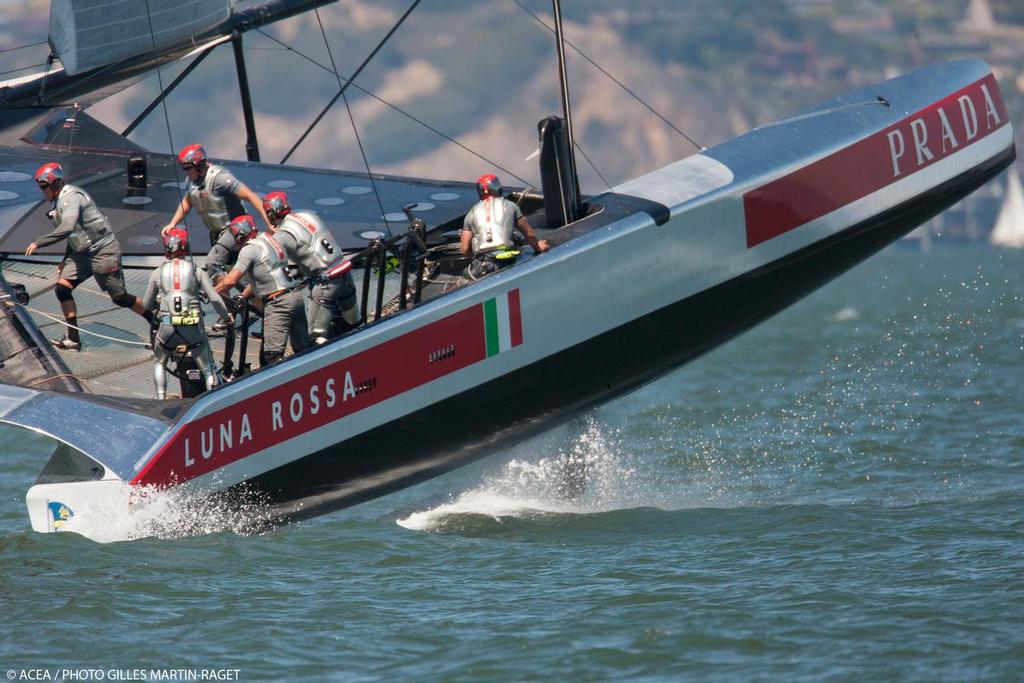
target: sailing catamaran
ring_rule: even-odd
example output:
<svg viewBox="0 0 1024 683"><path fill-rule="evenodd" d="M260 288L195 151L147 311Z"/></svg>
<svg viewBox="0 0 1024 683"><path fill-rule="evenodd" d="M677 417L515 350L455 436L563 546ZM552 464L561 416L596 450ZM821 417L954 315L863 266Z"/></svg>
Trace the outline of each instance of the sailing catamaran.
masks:
<svg viewBox="0 0 1024 683"><path fill-rule="evenodd" d="M56 531L69 519L119 515L137 490L172 488L231 501L259 501L271 521L295 520L347 506L405 487L481 458L655 379L771 316L929 219L1002 171L1015 157L1012 127L993 73L983 61L964 60L933 66L850 93L681 160L593 196L580 196L574 166L568 92L563 77L563 112L541 125L541 193L527 187L509 193L552 249L471 283L459 277L465 262L456 245L463 217L476 198L470 183L291 167L260 161L240 41L245 32L325 3L314 0L270 0L233 12L223 2L193 1L191 20L176 14L179 32L154 30L164 25L145 2L125 0L104 9L145 27L146 44L128 40L115 51L90 51L82 15L64 15L50 34L62 64L3 86L0 114L0 172L16 196L0 200L1 322L0 421L51 437L58 446L26 498L33 529ZM355 262L366 324L325 344L249 373L244 349L223 348L233 380L192 396L184 367L181 400L150 400L143 331L96 307L90 327L138 346L98 347L92 360L53 350L44 338L46 286L59 252L21 258L26 244L47 228L46 207L21 195L35 196L29 175L42 159L60 161L118 226L127 266L144 269L160 262L155 229L177 204L180 187L172 157L138 148L121 135L84 113L90 103L173 60L193 60L187 71L221 43L234 47L246 123L248 160L224 163L251 188L288 188L294 205L315 206ZM558 1L554 3L558 46L562 45ZM203 235L193 235L193 246L202 252Z"/></svg>

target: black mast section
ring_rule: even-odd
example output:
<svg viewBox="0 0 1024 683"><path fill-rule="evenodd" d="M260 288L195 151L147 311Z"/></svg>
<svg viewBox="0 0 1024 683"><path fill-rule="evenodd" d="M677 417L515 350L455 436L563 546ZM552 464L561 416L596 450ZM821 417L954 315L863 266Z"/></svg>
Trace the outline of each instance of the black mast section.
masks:
<svg viewBox="0 0 1024 683"><path fill-rule="evenodd" d="M579 201L578 195L578 180L575 159L575 151L566 66L560 6L560 0L552 0L555 26L557 52L563 115L565 122L568 141L568 152L569 176L577 190L572 196L566 198L569 210L566 218L569 223L577 217Z"/></svg>
<svg viewBox="0 0 1024 683"><path fill-rule="evenodd" d="M242 45L242 36L237 32L232 35L232 40L240 94L246 131L246 151L248 161L260 162L260 158L247 76Z"/></svg>

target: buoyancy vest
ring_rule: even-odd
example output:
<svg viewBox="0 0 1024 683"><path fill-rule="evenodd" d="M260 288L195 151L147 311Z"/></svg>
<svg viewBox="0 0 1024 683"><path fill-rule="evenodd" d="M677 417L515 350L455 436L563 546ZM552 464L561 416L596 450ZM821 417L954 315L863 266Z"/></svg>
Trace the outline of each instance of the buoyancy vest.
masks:
<svg viewBox="0 0 1024 683"><path fill-rule="evenodd" d="M472 228L473 233L472 244L474 253L482 253L514 247L513 234L516 219L515 206L512 202L500 197L487 197L479 202L470 210L472 216L469 224Z"/></svg>
<svg viewBox="0 0 1024 683"><path fill-rule="evenodd" d="M257 287L268 281L272 282L272 290L257 292L264 296L283 289L291 289L302 283L290 276L287 269L288 263L286 252L277 240L268 233L262 233L250 242L258 247L260 252L260 259L255 267L264 269L264 273L255 277Z"/></svg>
<svg viewBox="0 0 1024 683"><path fill-rule="evenodd" d="M342 250L329 230L318 216L309 212L293 212L286 216L279 229L294 238L297 246L293 257L305 277L315 276L339 262L343 256Z"/></svg>
<svg viewBox="0 0 1024 683"><path fill-rule="evenodd" d="M162 264L159 279L159 289L160 315L168 319L171 325L198 325L201 321L201 303L198 297L199 284L193 261L175 258Z"/></svg>
<svg viewBox="0 0 1024 683"><path fill-rule="evenodd" d="M55 226L60 225L62 219L61 208L61 199L66 198L66 194L77 194L81 196L81 203L78 219L74 228L67 237L68 243L72 251L82 253L88 252L92 248L112 240L113 236L108 219L96 206L90 195L82 189L73 185L65 184L62 188L57 197L52 217Z"/></svg>
<svg viewBox="0 0 1024 683"><path fill-rule="evenodd" d="M200 185L189 180L187 188L187 194L191 204L198 212L211 235L216 237L229 227L232 218L230 214L227 199L222 196L215 195L211 190L218 176L222 173L227 173L225 168L210 163Z"/></svg>

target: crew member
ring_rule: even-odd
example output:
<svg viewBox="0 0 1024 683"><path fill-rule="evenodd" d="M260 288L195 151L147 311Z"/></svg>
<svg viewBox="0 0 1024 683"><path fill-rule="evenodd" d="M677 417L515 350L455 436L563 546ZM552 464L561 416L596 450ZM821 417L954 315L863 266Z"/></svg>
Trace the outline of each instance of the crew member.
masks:
<svg viewBox="0 0 1024 683"><path fill-rule="evenodd" d="M50 340L57 348L67 350L80 350L82 346L77 321L77 307L72 292L82 282L91 276L116 305L127 308L151 321L153 316L146 312L139 298L127 293L121 264L122 252L107 218L96 206L89 194L79 187L66 183L63 170L59 163L51 162L41 166L35 173L35 179L44 197L52 203L48 214L56 228L29 245L24 253L31 256L36 250L67 239L67 247L65 255L58 267L55 292L68 327L65 336L59 340Z"/></svg>
<svg viewBox="0 0 1024 683"><path fill-rule="evenodd" d="M143 301L146 310L159 310L159 325L153 344L155 360L153 377L157 399L164 399L166 395L166 364L177 346L185 345L191 352L202 375L207 390L212 389L218 382L213 356L203 324L203 318L199 292L204 293L222 319L230 325L234 320L225 305L214 289L212 281L206 271L196 268L189 256L188 232L173 228L164 235L164 250L167 261L152 273Z"/></svg>
<svg viewBox="0 0 1024 683"><path fill-rule="evenodd" d="M504 198L500 180L493 174L484 174L479 177L476 184L480 201L472 207L465 217L460 244L461 252L467 256L472 254L474 258L466 270L467 277L474 280L513 263L519 252L515 249L514 230L518 230L537 254L549 250L548 241L538 239L528 221L516 204Z"/></svg>
<svg viewBox="0 0 1024 683"><path fill-rule="evenodd" d="M329 230L315 213L307 211L293 211L284 192L276 191L265 195L262 206L274 229L274 236L284 249L288 258L296 264L309 289L309 304L307 312L309 323L309 336L314 344L323 344L338 333L332 322L338 313L349 327L357 326L360 318L355 286L351 273L351 262L344 260L342 250Z"/></svg>
<svg viewBox="0 0 1024 683"><path fill-rule="evenodd" d="M234 238L241 246L235 265L215 286L217 293L225 293L247 276L250 283L243 292L243 297L256 297L263 307L263 332L260 355L261 367L283 359L287 341L295 352L303 351L309 344L304 303L300 280L292 278L289 274L287 256L282 246L271 233L258 233L253 217L245 214L233 220L229 228Z"/></svg>
<svg viewBox="0 0 1024 683"><path fill-rule="evenodd" d="M210 163L203 147L198 144L192 144L183 148L176 159L188 178L185 193L171 220L162 230L163 235L177 226L194 207L209 230L211 249L206 258L205 268L215 281L224 274L238 253L238 246L231 238L221 239L233 218L246 214L241 201L247 202L263 219L269 229L270 225L264 212L259 196L240 181L227 169Z"/></svg>

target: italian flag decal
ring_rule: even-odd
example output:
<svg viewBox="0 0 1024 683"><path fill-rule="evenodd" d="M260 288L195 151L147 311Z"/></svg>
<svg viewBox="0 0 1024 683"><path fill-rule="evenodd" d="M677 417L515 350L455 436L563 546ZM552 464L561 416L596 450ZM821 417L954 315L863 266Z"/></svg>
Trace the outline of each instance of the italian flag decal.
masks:
<svg viewBox="0 0 1024 683"><path fill-rule="evenodd" d="M503 295L483 302L486 356L491 357L523 343L520 304L520 294L519 289L514 289Z"/></svg>

